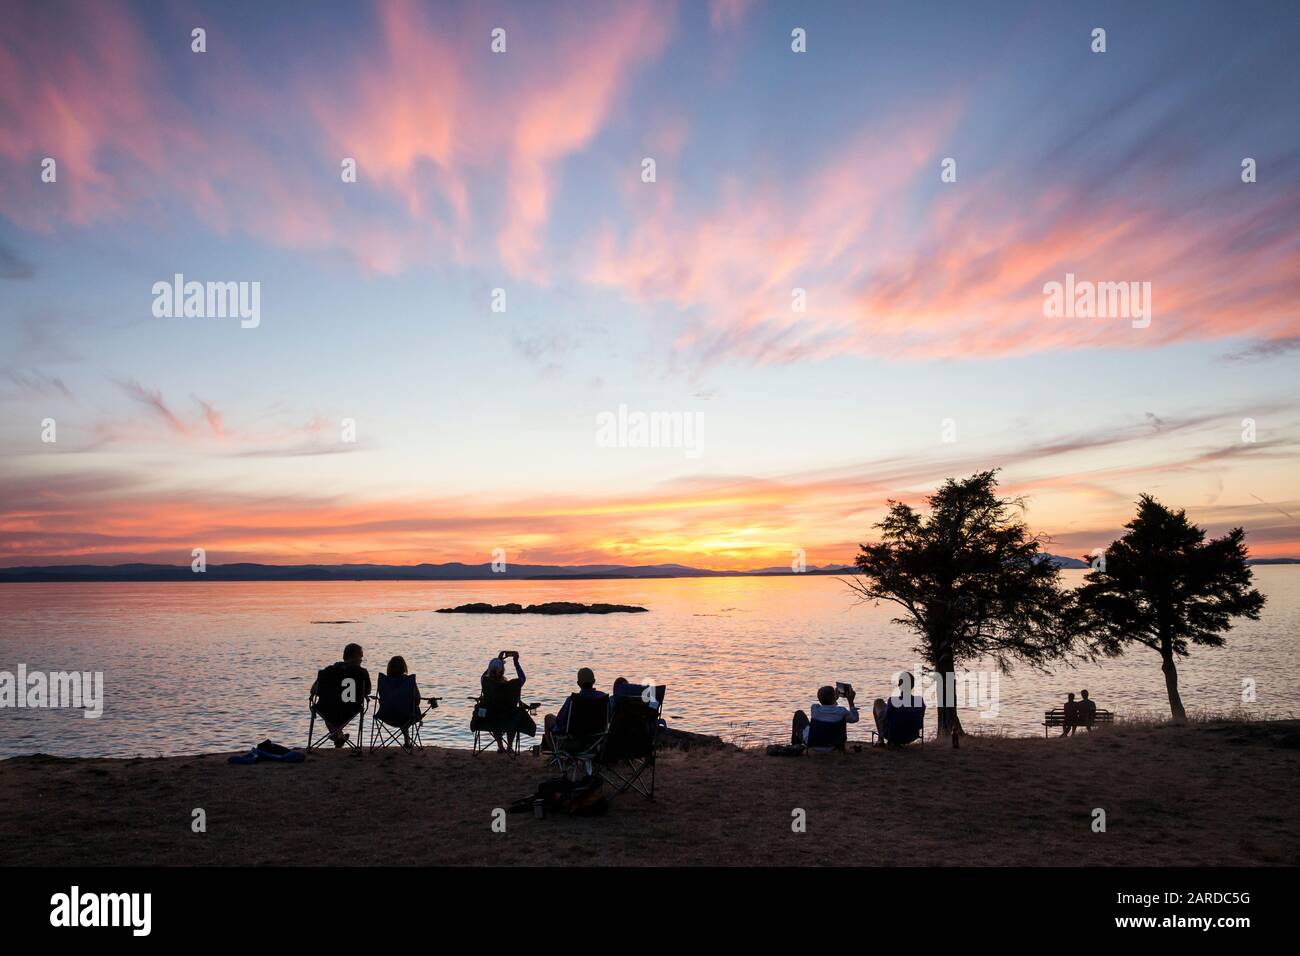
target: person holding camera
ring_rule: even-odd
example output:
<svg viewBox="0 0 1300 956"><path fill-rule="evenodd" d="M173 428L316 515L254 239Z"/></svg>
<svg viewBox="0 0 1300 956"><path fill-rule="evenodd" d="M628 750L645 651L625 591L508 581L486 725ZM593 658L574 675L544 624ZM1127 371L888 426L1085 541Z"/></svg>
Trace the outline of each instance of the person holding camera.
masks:
<svg viewBox="0 0 1300 956"><path fill-rule="evenodd" d="M820 688L817 693L818 702L812 705L811 718L802 710L797 710L793 718L791 742L793 746L800 747L805 746L808 741L811 722L840 723L856 723L859 719L859 713L855 705L855 693L851 685L839 684L834 687L828 685ZM841 697L847 701L848 707L836 703Z"/></svg>
<svg viewBox="0 0 1300 956"><path fill-rule="evenodd" d="M499 753L513 748L515 740L521 733L531 736L536 732L535 722L521 706L521 692L526 679L517 651L501 651L498 656L490 660L481 678L481 690L480 705L494 713L508 713L512 724L507 732L509 747L499 731L491 731ZM505 672L506 658L512 660L515 678L507 679Z"/></svg>
<svg viewBox="0 0 1300 956"><path fill-rule="evenodd" d="M521 668L518 651L501 651L498 656L488 662L487 668L481 677L481 688L486 691L490 687L516 685L521 690L527 678ZM509 680L505 677L505 661L508 658L512 660L516 677Z"/></svg>

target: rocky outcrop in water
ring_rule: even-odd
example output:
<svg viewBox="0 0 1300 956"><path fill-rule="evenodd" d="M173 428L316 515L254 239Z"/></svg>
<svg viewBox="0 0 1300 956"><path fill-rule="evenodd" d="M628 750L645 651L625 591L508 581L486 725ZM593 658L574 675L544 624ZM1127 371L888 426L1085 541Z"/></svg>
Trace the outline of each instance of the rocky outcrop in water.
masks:
<svg viewBox="0 0 1300 956"><path fill-rule="evenodd" d="M503 614L540 614L549 615L572 614L598 614L646 612L646 608L638 606L600 603L587 605L575 602L552 602L523 606L517 603L510 603L499 605L478 602L447 608L438 609L438 613Z"/></svg>

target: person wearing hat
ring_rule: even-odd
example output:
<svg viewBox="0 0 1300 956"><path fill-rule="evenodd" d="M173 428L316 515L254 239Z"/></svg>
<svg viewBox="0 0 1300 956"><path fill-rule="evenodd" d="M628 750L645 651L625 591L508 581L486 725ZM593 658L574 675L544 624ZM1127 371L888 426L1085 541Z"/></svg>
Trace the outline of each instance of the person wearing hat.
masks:
<svg viewBox="0 0 1300 956"><path fill-rule="evenodd" d="M510 748L513 748L515 738L521 731L532 737L537 727L525 711L520 710L521 691L526 679L517 651L502 651L498 656L490 660L481 677L481 704L502 711L511 711L514 724L508 732ZM499 752L508 749L500 731L491 731ZM508 656L512 660L515 674L515 678L507 679L505 675L505 660Z"/></svg>
<svg viewBox="0 0 1300 956"><path fill-rule="evenodd" d="M517 685L520 690L527 679L521 667L518 652L512 651L502 651L499 655L488 662L487 667L481 677L481 687L486 692L490 686L507 685ZM508 655L512 660L516 677L508 681L505 676L505 659Z"/></svg>
<svg viewBox="0 0 1300 956"><path fill-rule="evenodd" d="M557 733L562 735L567 733L571 698L566 698L557 715L546 715L544 722L545 730L548 737L552 734ZM608 695L594 688L595 680L594 672L589 667L581 667L577 673L577 683L579 687L579 696L603 700L607 700Z"/></svg>

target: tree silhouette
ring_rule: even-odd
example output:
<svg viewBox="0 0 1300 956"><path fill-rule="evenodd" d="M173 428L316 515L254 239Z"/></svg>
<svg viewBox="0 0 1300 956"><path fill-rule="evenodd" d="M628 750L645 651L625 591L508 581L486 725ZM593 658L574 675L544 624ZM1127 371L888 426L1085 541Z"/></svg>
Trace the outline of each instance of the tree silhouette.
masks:
<svg viewBox="0 0 1300 956"><path fill-rule="evenodd" d="M855 562L860 577L848 583L864 600L893 602L907 612L893 621L912 630L920 639L914 650L934 670L940 689L938 731L963 733L951 690L957 662L973 658L989 657L1005 672L1016 659L1037 667L1066 653L1073 642L1066 615L1069 602L1059 587L1059 569L1039 550L1040 542L1014 514L1023 510L1023 500L998 498L996 471L984 471L961 481L949 479L927 499L930 511L926 517L906 504L890 500L887 516L875 526L882 531L880 543L862 545Z"/></svg>
<svg viewBox="0 0 1300 956"><path fill-rule="evenodd" d="M1242 527L1235 528L1220 538L1205 541L1206 532L1188 521L1184 510L1174 512L1146 493L1139 498L1137 516L1126 525L1127 533L1108 547L1076 594L1081 625L1094 651L1111 657L1123 654L1131 643L1145 645L1160 653L1172 717L1179 723L1187 719L1178 689L1176 658L1189 656L1189 643L1217 648L1226 642L1221 634L1231 629L1233 616L1257 620L1266 599L1253 587Z"/></svg>

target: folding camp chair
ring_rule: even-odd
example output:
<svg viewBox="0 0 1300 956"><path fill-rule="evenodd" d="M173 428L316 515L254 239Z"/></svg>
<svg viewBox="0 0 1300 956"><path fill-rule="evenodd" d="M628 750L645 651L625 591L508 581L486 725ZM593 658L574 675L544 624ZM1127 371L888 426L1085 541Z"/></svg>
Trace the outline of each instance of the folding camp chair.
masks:
<svg viewBox="0 0 1300 956"><path fill-rule="evenodd" d="M654 801L656 740L659 727L663 725L661 714L666 685L659 685L642 694L622 694L612 697L613 709L607 736L595 762L597 773L620 794L631 788Z"/></svg>
<svg viewBox="0 0 1300 956"><path fill-rule="evenodd" d="M549 763L572 779L576 779L578 767L584 768L589 777L592 773L594 764L604 743L608 729L609 705L607 696L594 697L586 696L576 692L570 695L565 733L551 733L554 748L549 757Z"/></svg>
<svg viewBox="0 0 1300 956"><path fill-rule="evenodd" d="M805 744L805 753L819 753L846 752L847 738L847 722L843 720L831 721L812 720L808 725L808 732Z"/></svg>
<svg viewBox="0 0 1300 956"><path fill-rule="evenodd" d="M505 752L517 757L519 753L519 737L526 735L531 737L536 735L535 712L541 704L535 703L523 704L519 698L519 684L512 682L497 684L486 682L482 693L476 697L468 697L474 704L470 727L474 734L472 753L477 754L487 751L500 737L505 743Z"/></svg>
<svg viewBox="0 0 1300 956"><path fill-rule="evenodd" d="M409 751L422 748L421 729L424 718L431 710L436 708L440 698L430 697L415 698L412 692L416 684L416 675L410 674L395 677L380 673L377 680L377 694L368 698L374 706L371 722L372 729L369 748L371 752L379 748L397 745ZM404 728L411 740L409 745L402 740L402 733Z"/></svg>
<svg viewBox="0 0 1300 956"><path fill-rule="evenodd" d="M311 717L309 725L308 752L322 747L327 741L331 741L331 735L327 732L318 738L314 737L314 726L319 711L323 724L327 712L352 704L343 700L343 689L332 666L319 670L309 696L309 709ZM363 738L367 698L362 696L360 700L360 708L355 718L358 722L358 730L355 738L349 736L344 745L360 751ZM339 733L352 721L351 716Z"/></svg>
<svg viewBox="0 0 1300 956"><path fill-rule="evenodd" d="M890 748L898 749L919 740L923 748L925 743L924 732L924 722L925 706L906 705L894 708L887 712L889 722L887 744ZM870 730L873 746L880 736L877 730Z"/></svg>

